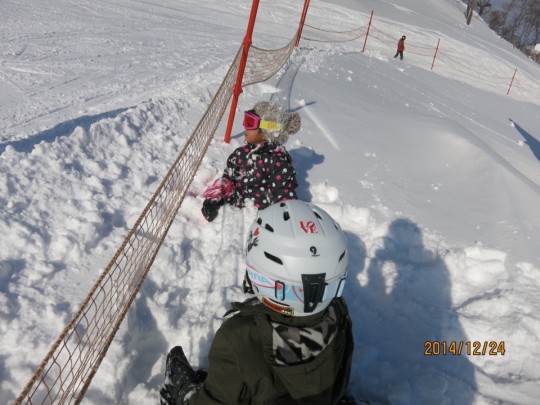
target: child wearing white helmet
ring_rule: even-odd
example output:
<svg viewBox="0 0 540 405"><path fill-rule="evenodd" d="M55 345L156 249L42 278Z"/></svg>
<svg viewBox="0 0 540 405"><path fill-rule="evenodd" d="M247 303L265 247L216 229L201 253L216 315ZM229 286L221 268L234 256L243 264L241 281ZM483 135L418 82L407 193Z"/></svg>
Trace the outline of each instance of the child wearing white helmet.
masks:
<svg viewBox="0 0 540 405"><path fill-rule="evenodd" d="M297 200L288 200L259 211L249 231L246 247L245 291L256 296L241 303L235 303L230 311L234 315L225 320L217 332L209 353L208 374L196 373L189 364L180 346L173 348L167 358L166 382L160 392L162 404L293 404L326 405L355 403L345 396L350 375L353 347L352 327L346 303L341 296L345 283L348 260L347 239L340 227L324 210L312 204Z"/></svg>

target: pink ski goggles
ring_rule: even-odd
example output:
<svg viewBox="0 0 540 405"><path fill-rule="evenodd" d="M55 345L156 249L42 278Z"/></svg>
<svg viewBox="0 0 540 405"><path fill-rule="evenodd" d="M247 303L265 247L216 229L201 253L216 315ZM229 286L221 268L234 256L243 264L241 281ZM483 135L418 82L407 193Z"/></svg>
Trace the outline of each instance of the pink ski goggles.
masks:
<svg viewBox="0 0 540 405"><path fill-rule="evenodd" d="M270 132L275 131L279 131L283 128L279 123L263 120L252 111L244 111L244 118L243 125L246 130L263 129L270 131Z"/></svg>

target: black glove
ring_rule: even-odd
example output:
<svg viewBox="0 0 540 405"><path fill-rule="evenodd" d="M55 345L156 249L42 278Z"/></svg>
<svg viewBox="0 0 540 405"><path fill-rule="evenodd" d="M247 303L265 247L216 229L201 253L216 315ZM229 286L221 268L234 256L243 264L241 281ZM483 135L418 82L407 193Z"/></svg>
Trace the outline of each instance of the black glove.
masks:
<svg viewBox="0 0 540 405"><path fill-rule="evenodd" d="M219 208L224 204L224 200L219 200L217 201L209 199L205 199L203 203L203 205L201 211L203 215L207 220L209 222L211 222L217 217Z"/></svg>
<svg viewBox="0 0 540 405"><path fill-rule="evenodd" d="M201 375L195 372L190 365L181 347L176 345L168 354L166 362L166 381L160 390L160 405L183 405L187 395L198 389L202 385Z"/></svg>
<svg viewBox="0 0 540 405"><path fill-rule="evenodd" d="M347 395L344 395L338 403L338 405L356 405L367 404L371 404L372 403L368 400L364 400L364 399L357 400L351 396Z"/></svg>

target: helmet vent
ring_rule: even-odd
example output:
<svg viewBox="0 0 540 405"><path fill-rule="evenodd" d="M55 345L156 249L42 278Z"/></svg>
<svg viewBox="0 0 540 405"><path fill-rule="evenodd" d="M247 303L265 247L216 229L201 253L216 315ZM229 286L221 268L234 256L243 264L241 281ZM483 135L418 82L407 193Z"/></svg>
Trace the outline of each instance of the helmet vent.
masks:
<svg viewBox="0 0 540 405"><path fill-rule="evenodd" d="M322 220L322 216L316 211L313 211L315 215L318 219Z"/></svg>
<svg viewBox="0 0 540 405"><path fill-rule="evenodd" d="M338 260L339 263L344 257L346 252L346 251L345 249L342 254L340 256Z"/></svg>
<svg viewBox="0 0 540 405"><path fill-rule="evenodd" d="M282 260L275 256L265 251L264 254L268 259L273 261L278 264L283 265L283 264Z"/></svg>
<svg viewBox="0 0 540 405"><path fill-rule="evenodd" d="M271 232L275 232L274 231L273 227L268 224L265 224L265 229Z"/></svg>
<svg viewBox="0 0 540 405"><path fill-rule="evenodd" d="M283 213L283 217L284 221L288 221L290 219L290 215L288 211L287 211Z"/></svg>
<svg viewBox="0 0 540 405"><path fill-rule="evenodd" d="M259 217L257 220L257 224L262 225L262 219Z"/></svg>

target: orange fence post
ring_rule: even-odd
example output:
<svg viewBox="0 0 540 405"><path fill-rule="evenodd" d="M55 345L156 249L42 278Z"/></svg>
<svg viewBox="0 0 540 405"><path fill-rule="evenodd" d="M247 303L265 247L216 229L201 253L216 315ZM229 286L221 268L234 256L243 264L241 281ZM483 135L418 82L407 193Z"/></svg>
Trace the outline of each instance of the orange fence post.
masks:
<svg viewBox="0 0 540 405"><path fill-rule="evenodd" d="M242 57L240 62L235 85L233 89L233 96L231 104L231 108L227 125L224 142L229 143L237 105L239 96L242 91L242 82L250 46L252 42L252 35L254 26L259 3L259 0L253 0L250 16L246 33L243 43Z"/></svg>
<svg viewBox="0 0 540 405"><path fill-rule="evenodd" d="M374 11L372 10L368 26L362 51L362 53L364 52L366 47L367 41L369 34L372 21Z"/></svg>
<svg viewBox="0 0 540 405"><path fill-rule="evenodd" d="M517 67L515 70L509 86L507 93L508 96L510 91L510 90L512 86L513 82L517 72Z"/></svg>
<svg viewBox="0 0 540 405"><path fill-rule="evenodd" d="M438 41L434 55L431 67L431 70L433 70L434 65L436 57L438 52L440 41L440 39L438 39Z"/></svg>
<svg viewBox="0 0 540 405"><path fill-rule="evenodd" d="M301 36L307 13L308 8L309 6L310 0L305 0L304 2L304 6L301 17L299 28L295 45L295 47L297 47L299 43Z"/></svg>

